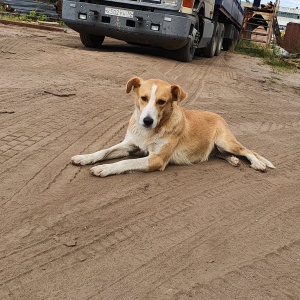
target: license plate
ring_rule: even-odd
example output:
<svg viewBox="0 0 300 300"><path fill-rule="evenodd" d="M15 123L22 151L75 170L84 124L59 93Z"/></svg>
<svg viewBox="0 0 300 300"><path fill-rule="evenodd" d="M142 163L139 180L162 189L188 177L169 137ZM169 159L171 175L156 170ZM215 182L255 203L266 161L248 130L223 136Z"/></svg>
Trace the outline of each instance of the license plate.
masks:
<svg viewBox="0 0 300 300"><path fill-rule="evenodd" d="M105 14L110 15L122 17L129 18L133 18L134 12L132 11L115 8L107 7L105 9Z"/></svg>

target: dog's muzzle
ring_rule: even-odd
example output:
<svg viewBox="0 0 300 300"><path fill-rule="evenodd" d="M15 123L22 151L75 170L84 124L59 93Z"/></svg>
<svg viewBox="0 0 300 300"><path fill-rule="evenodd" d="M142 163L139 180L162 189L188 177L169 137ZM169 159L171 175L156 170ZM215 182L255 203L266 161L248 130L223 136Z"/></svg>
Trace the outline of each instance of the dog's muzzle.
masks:
<svg viewBox="0 0 300 300"><path fill-rule="evenodd" d="M151 117L147 116L143 119L144 126L146 127L150 127L153 123L154 121Z"/></svg>

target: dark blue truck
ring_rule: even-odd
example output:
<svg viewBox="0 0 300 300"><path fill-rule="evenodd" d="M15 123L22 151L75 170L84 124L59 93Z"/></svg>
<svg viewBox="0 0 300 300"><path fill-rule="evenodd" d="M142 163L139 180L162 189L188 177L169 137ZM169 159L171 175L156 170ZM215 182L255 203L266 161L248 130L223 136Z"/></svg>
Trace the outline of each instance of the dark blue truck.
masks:
<svg viewBox="0 0 300 300"><path fill-rule="evenodd" d="M103 42L106 36L125 41L132 44L164 48L173 52L175 58L180 61L188 62L192 60L195 54L210 57L220 54L221 49L227 50L238 37L243 21L243 9L239 0L63 0L62 18L66 25L79 33L81 41L85 46L99 48Z"/></svg>

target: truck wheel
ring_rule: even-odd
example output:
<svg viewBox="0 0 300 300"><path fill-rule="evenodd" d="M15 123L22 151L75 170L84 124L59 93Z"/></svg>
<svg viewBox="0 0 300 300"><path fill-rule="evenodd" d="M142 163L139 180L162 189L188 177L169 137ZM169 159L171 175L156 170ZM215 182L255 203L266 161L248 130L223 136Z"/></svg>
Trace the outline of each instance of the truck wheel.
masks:
<svg viewBox="0 0 300 300"><path fill-rule="evenodd" d="M220 54L224 38L225 31L225 27L223 23L219 23L218 26L217 33L217 37L218 37L216 49L215 54L215 56L218 56Z"/></svg>
<svg viewBox="0 0 300 300"><path fill-rule="evenodd" d="M223 40L223 50L227 51L228 50L230 49L233 43L233 41L234 40L230 39L227 38Z"/></svg>
<svg viewBox="0 0 300 300"><path fill-rule="evenodd" d="M238 31L235 27L234 30L234 37L232 38L224 38L223 45L223 50L227 51L228 50L233 46L234 42L238 40L239 36L239 29Z"/></svg>
<svg viewBox="0 0 300 300"><path fill-rule="evenodd" d="M99 48L102 44L104 40L105 36L100 36L89 34L84 33L80 33L80 37L81 41L82 42L84 46L91 48Z"/></svg>
<svg viewBox="0 0 300 300"><path fill-rule="evenodd" d="M197 30L194 26L192 33L192 34L188 40L188 41L185 46L173 52L175 52L176 59L183 62L188 62L192 61L195 54L196 49L195 44L195 39L197 35Z"/></svg>
<svg viewBox="0 0 300 300"><path fill-rule="evenodd" d="M208 45L204 48L203 55L206 57L210 58L214 56L216 51L217 45L217 40L218 24L215 32L211 39L211 40Z"/></svg>
<svg viewBox="0 0 300 300"><path fill-rule="evenodd" d="M190 38L184 47L181 48L175 51L176 60L184 62L188 62L192 61L194 56L195 52L194 40Z"/></svg>

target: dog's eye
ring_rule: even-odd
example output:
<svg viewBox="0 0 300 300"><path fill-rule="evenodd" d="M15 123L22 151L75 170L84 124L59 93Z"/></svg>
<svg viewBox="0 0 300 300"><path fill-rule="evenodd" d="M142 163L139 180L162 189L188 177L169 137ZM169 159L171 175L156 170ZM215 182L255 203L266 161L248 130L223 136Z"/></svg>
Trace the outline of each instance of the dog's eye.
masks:
<svg viewBox="0 0 300 300"><path fill-rule="evenodd" d="M148 100L146 96L142 96L141 99L142 101L147 102L147 100Z"/></svg>
<svg viewBox="0 0 300 300"><path fill-rule="evenodd" d="M157 103L159 105L163 105L167 102L164 100L158 100Z"/></svg>

